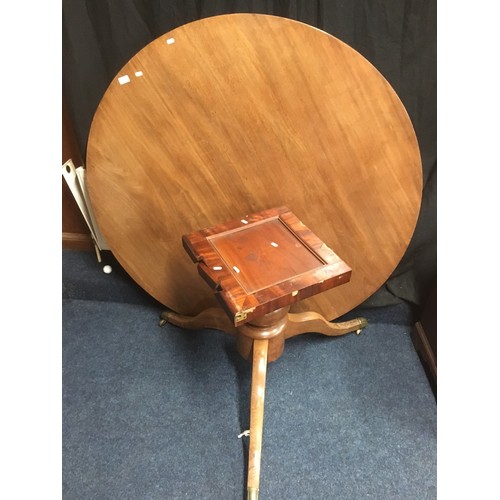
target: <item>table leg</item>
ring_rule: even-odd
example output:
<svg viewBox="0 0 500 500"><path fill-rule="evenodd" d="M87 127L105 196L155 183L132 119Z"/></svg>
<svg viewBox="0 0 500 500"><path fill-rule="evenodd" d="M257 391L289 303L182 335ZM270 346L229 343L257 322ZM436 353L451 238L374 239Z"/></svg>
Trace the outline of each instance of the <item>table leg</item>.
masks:
<svg viewBox="0 0 500 500"><path fill-rule="evenodd" d="M161 313L160 318L160 326L164 326L167 322L179 327L189 329L204 329L204 328L220 330L232 335L236 334L236 327L232 324L227 315L221 308L207 308L195 316L188 316L179 314L172 311L166 311Z"/></svg>
<svg viewBox="0 0 500 500"><path fill-rule="evenodd" d="M368 322L365 318L359 318L348 321L336 323L327 321L322 315L314 312L304 312L302 313L289 313L285 333L285 339L306 333L318 333L329 336L334 336L343 335L352 332L360 333L363 328L367 326Z"/></svg>
<svg viewBox="0 0 500 500"><path fill-rule="evenodd" d="M257 500L259 493L260 470L261 460L264 408L268 345L268 339L264 340L254 340L253 349L252 372L251 398L250 413L250 433L248 474L247 487L247 500Z"/></svg>

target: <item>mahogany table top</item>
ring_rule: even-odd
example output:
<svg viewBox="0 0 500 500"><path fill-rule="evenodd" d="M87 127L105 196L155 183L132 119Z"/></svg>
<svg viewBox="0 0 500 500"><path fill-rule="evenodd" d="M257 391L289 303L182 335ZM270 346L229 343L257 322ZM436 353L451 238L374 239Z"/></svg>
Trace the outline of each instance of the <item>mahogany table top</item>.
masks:
<svg viewBox="0 0 500 500"><path fill-rule="evenodd" d="M97 222L115 257L138 284L168 308L182 314L195 314L216 304L212 291L202 282L180 242L183 234L284 204L353 269L350 282L294 304L294 311L313 310L332 320L354 308L384 284L404 254L414 230L419 212L422 187L421 161L416 137L406 110L390 85L366 59L339 39L310 26L290 19L258 14L233 14L208 18L179 27L151 42L125 65L110 84L94 116L88 142L86 164L89 191Z"/></svg>

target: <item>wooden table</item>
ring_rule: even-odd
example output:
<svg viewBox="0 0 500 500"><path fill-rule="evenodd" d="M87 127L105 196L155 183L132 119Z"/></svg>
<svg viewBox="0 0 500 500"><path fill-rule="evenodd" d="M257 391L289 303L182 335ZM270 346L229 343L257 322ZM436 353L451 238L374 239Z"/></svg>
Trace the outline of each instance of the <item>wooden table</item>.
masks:
<svg viewBox="0 0 500 500"><path fill-rule="evenodd" d="M339 324L329 322L360 304L383 285L403 256L415 228L421 202L422 176L419 150L413 127L399 98L378 71L358 53L333 36L299 22L268 15L238 14L207 18L178 28L155 40L133 57L112 81L97 110L90 131L86 162L89 190L98 224L115 257L140 286L171 310L162 317L182 327L210 327L236 334L238 352L253 363L248 494L254 500L258 494L266 364L282 355L285 339L309 331L335 336L362 328L366 323L361 319ZM215 292L200 284L195 267ZM191 265L181 245L181 240L197 266ZM217 297L225 309L217 308Z"/></svg>
<svg viewBox="0 0 500 500"><path fill-rule="evenodd" d="M184 314L196 314L217 304L209 289L200 285L196 272L179 244L182 234L276 206L286 205L355 270L350 283L294 304L293 311L314 311L330 321L354 308L382 286L403 256L415 228L421 200L422 180L420 154L412 124L399 98L381 74L357 52L333 36L300 22L268 15L234 14L208 18L182 26L156 39L134 56L119 72L109 86L95 114L90 131L86 162L89 191L98 224L116 259L140 286L171 310Z"/></svg>
<svg viewBox="0 0 500 500"><path fill-rule="evenodd" d="M251 392L247 491L249 500L258 500L259 492L267 363L274 361L283 354L286 339L305 333L322 333L331 336L347 333L335 325L324 322L323 328L317 329L317 319L306 313L289 314L290 306L302 300L348 283L352 275L352 270L346 263L286 207L277 207L183 235L184 248L196 264L200 275L213 290L223 308L210 310L217 321L215 327L236 336L236 343L239 353L252 364L252 379ZM164 318L168 321L187 328L202 328L208 326L206 310L201 316L185 317L176 313L165 313ZM365 325L355 325L360 328Z"/></svg>

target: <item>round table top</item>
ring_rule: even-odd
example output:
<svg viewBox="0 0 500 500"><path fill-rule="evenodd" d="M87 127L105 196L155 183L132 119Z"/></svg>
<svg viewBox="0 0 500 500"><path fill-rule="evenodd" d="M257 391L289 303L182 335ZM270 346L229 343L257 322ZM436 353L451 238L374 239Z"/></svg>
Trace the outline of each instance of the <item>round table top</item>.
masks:
<svg viewBox="0 0 500 500"><path fill-rule="evenodd" d="M232 14L203 19L180 27L152 41L128 62L110 84L94 116L88 141L86 165L89 192L97 223L117 260L139 285L168 308L182 314L194 314L216 304L212 290L203 282L181 243L181 235L284 204L353 269L350 282L295 304L295 311L313 310L332 320L356 307L383 285L401 259L411 239L419 213L422 189L422 166L416 136L404 106L387 81L365 58L340 40L316 28L289 19L259 14Z"/></svg>

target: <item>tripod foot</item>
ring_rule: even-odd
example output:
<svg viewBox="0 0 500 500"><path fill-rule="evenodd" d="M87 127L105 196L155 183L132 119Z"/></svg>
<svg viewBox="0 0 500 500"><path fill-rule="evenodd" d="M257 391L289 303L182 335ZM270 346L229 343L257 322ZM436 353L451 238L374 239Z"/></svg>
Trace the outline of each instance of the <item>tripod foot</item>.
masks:
<svg viewBox="0 0 500 500"><path fill-rule="evenodd" d="M213 329L220 330L232 335L236 334L236 327L232 324L227 315L222 309L216 308L209 308L204 310L196 316L187 316L176 313L172 311L165 311L161 313L159 325L164 326L167 322L176 326L187 329Z"/></svg>
<svg viewBox="0 0 500 500"><path fill-rule="evenodd" d="M344 322L334 323L328 321L320 314L313 312L306 312L302 313L288 313L288 321L285 333L285 338L289 338L306 333L318 333L329 336L337 336L344 335L348 333L354 332L358 335L361 333L362 329L366 327L368 323L365 318L359 318Z"/></svg>
<svg viewBox="0 0 500 500"><path fill-rule="evenodd" d="M247 500L257 500L259 489L261 461L264 409L265 392L268 351L268 339L262 340L255 339L253 345L252 368L251 403L250 406L250 433L247 493Z"/></svg>

